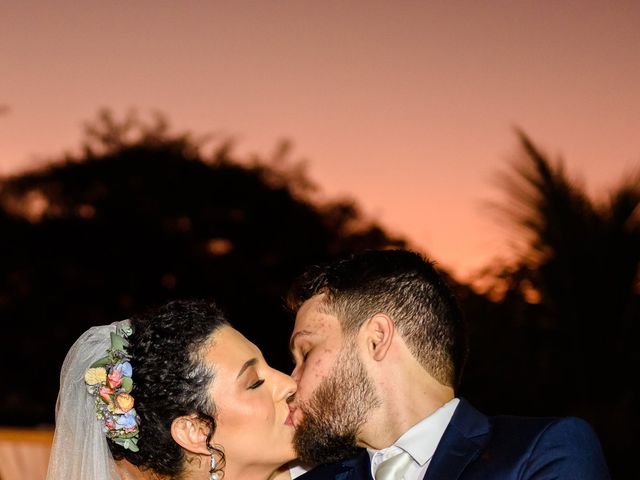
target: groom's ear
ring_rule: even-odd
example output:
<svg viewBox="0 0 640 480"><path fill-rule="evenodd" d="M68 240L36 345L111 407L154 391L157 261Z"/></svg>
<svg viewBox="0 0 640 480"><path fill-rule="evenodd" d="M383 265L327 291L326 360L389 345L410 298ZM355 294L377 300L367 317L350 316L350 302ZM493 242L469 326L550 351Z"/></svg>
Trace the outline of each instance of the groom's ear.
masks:
<svg viewBox="0 0 640 480"><path fill-rule="evenodd" d="M171 434L175 442L187 451L198 454L210 455L207 445L207 438L209 431L209 426L195 415L178 417L172 421L171 428Z"/></svg>
<svg viewBox="0 0 640 480"><path fill-rule="evenodd" d="M385 314L381 313L377 313L370 318L362 327L367 350L369 354L374 360L379 361L385 358L390 348L395 330L393 320Z"/></svg>

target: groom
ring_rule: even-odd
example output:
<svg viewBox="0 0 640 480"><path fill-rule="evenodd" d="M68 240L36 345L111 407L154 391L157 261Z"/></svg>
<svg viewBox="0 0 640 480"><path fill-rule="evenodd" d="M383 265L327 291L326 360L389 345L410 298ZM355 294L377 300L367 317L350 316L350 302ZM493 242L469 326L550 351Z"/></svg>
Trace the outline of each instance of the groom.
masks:
<svg viewBox="0 0 640 480"><path fill-rule="evenodd" d="M295 442L301 461L320 466L301 476L300 480L336 479L416 480L463 479L543 479L551 478L593 480L608 479L609 475L598 441L588 424L575 418L486 417L456 393L467 351L464 323L457 303L451 291L431 264L415 253L397 250L365 252L325 266L310 268L292 287L288 301L297 316L290 343L296 366L292 376L298 383L297 395L291 404L292 416L296 429Z"/></svg>

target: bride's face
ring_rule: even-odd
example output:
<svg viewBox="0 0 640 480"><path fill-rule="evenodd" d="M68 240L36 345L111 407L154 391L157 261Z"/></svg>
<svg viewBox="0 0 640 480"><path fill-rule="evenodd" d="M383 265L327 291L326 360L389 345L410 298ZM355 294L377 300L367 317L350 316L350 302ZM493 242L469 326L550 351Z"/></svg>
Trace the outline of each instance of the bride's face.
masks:
<svg viewBox="0 0 640 480"><path fill-rule="evenodd" d="M233 469L270 466L276 467L295 458L292 442L294 429L290 420L287 399L296 391L296 384L289 376L269 367L258 348L232 327L224 326L217 332L213 343L206 353L205 362L214 367L214 377L210 391L216 408L217 427L213 437L213 443L222 447L228 466L234 465Z"/></svg>

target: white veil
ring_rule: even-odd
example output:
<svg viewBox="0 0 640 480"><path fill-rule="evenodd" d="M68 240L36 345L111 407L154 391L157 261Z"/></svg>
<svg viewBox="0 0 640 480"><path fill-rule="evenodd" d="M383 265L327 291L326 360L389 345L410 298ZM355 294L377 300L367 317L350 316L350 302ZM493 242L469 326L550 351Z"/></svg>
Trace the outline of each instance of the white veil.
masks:
<svg viewBox="0 0 640 480"><path fill-rule="evenodd" d="M96 361L104 356L111 345L110 333L116 331L116 327L129 324L127 320L109 325L93 327L81 335L68 352L62 367L60 379L60 388L56 406L56 426L46 480L121 480L108 446L102 423L96 418L95 397L88 393L84 378L85 371Z"/></svg>

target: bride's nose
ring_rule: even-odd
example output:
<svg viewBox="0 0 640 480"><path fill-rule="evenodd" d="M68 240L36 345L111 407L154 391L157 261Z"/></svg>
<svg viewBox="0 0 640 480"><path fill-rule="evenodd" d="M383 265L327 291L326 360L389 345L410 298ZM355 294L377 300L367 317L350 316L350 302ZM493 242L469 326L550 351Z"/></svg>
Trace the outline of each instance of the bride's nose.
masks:
<svg viewBox="0 0 640 480"><path fill-rule="evenodd" d="M275 382L273 382L277 385L276 394L278 400L286 399L285 400L294 395L297 389L297 385L293 378L286 374L280 371L274 370L275 374Z"/></svg>

